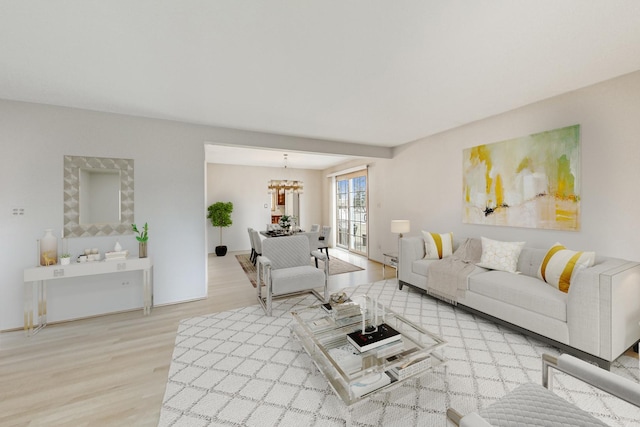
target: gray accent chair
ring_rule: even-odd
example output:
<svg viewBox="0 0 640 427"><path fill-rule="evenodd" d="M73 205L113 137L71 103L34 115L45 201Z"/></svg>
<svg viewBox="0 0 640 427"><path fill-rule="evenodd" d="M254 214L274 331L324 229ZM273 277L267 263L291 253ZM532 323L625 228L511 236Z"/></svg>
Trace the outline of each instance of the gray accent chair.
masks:
<svg viewBox="0 0 640 427"><path fill-rule="evenodd" d="M640 408L640 384L634 382L576 358L568 354L564 354L556 358L545 353L542 357L542 386L532 383L528 383L521 385L493 404L477 412L473 412L463 416L452 408L447 409L447 418L460 427L520 426L525 427L567 427L574 426L578 427L603 426L608 425L583 410L561 398L551 391L553 369L563 372Z"/></svg>
<svg viewBox="0 0 640 427"><path fill-rule="evenodd" d="M324 254L317 250L311 251L309 239L306 235L297 235L293 236L268 238L262 242L262 255L257 258L257 296L267 315L272 316L272 301L274 297L285 297L305 292L311 292L321 301L328 302L328 263ZM323 270L313 267L310 262L310 255L325 261ZM323 288L323 296L318 293L317 288Z"/></svg>

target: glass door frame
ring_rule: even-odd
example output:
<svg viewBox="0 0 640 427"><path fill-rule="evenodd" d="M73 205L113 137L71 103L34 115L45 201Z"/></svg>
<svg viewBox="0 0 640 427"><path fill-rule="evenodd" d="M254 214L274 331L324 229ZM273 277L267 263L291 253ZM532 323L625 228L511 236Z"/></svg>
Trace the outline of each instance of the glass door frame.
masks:
<svg viewBox="0 0 640 427"><path fill-rule="evenodd" d="M340 175L335 177L335 216L336 246L366 257L368 256L368 199L368 169L363 169L358 171Z"/></svg>

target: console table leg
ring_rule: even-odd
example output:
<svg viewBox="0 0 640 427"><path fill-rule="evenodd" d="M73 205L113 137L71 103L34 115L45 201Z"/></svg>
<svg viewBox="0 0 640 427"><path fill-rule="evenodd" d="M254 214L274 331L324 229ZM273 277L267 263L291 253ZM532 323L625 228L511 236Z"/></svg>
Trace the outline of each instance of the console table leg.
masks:
<svg viewBox="0 0 640 427"><path fill-rule="evenodd" d="M24 330L27 337L30 333L31 327L30 318L32 314L32 301L33 283L24 283L24 297L23 304L24 320L23 318L24 326Z"/></svg>
<svg viewBox="0 0 640 427"><path fill-rule="evenodd" d="M24 305L24 318L23 318L25 334L30 336L36 333L47 324L46 315L46 281L34 281L32 282L25 282Z"/></svg>
<svg viewBox="0 0 640 427"><path fill-rule="evenodd" d="M42 308L42 312L41 317L39 320L39 322L41 326L42 327L46 326L47 322L47 307L46 284L46 280L45 282L44 280L40 282L40 291L41 289L40 299Z"/></svg>
<svg viewBox="0 0 640 427"><path fill-rule="evenodd" d="M151 310L152 304L152 288L150 276L150 272L147 270L143 270L143 297L144 301L143 312L144 315L149 315Z"/></svg>

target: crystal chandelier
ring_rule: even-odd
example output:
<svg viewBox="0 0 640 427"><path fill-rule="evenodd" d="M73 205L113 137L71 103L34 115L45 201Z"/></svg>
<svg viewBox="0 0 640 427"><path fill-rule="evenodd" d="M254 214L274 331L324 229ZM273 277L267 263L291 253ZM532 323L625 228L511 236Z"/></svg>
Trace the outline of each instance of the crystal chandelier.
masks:
<svg viewBox="0 0 640 427"><path fill-rule="evenodd" d="M303 194L303 182L301 181L286 179L281 180L270 180L268 183L268 194ZM284 161L285 177L287 174L287 165L288 155L284 153Z"/></svg>

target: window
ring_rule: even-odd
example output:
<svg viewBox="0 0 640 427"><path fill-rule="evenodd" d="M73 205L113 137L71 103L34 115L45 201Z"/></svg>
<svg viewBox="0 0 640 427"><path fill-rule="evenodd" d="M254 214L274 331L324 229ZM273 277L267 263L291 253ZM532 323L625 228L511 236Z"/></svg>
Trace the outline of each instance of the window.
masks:
<svg viewBox="0 0 640 427"><path fill-rule="evenodd" d="M363 170L352 173L336 177L336 234L337 238L336 245L362 255L367 255L367 214L368 208L367 185L367 171Z"/></svg>

